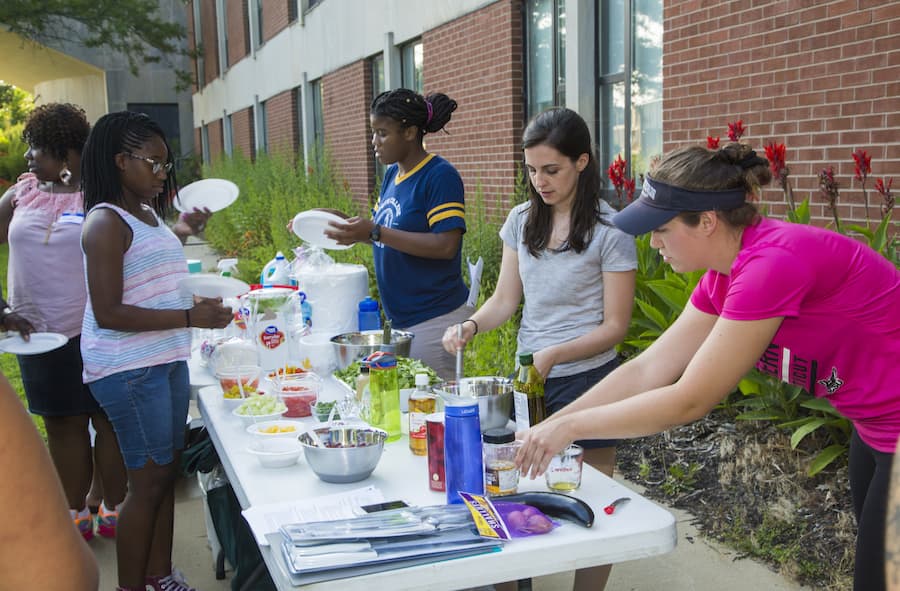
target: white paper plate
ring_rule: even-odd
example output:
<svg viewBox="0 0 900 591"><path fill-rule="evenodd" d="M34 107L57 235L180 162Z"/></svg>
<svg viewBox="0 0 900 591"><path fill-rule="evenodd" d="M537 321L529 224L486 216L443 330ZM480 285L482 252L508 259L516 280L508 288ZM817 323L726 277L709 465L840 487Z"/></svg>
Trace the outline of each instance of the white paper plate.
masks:
<svg viewBox="0 0 900 591"><path fill-rule="evenodd" d="M30 334L30 340L26 342L19 334L0 340L0 351L23 355L44 353L55 349L65 344L69 340L66 336L60 333L38 332Z"/></svg>
<svg viewBox="0 0 900 591"><path fill-rule="evenodd" d="M251 288L248 284L233 277L223 276L207 273L195 273L187 276L179 281L179 287L183 293L202 297L213 298L217 297L226 298L233 298L248 292Z"/></svg>
<svg viewBox="0 0 900 591"><path fill-rule="evenodd" d="M324 231L329 228L329 222L344 222L345 220L339 216L330 212L312 209L299 213L294 217L292 224L293 233L311 245L326 249L339 250L348 249L353 245L342 245L324 235Z"/></svg>
<svg viewBox="0 0 900 591"><path fill-rule="evenodd" d="M239 189L233 182L223 179L212 178L199 180L189 184L178 191L178 197L174 201L175 208L182 212L192 212L195 208L201 210L205 208L213 212L224 209L236 200L239 194Z"/></svg>

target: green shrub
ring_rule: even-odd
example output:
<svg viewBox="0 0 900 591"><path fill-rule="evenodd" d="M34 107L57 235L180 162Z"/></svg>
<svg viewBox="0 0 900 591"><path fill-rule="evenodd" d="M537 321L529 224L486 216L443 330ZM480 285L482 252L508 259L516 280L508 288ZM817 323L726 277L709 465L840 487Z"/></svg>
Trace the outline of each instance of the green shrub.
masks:
<svg viewBox="0 0 900 591"><path fill-rule="evenodd" d="M19 175L27 170L27 166L24 155L28 148L27 144L20 138L24 127L23 124L0 128L0 194L16 181Z"/></svg>

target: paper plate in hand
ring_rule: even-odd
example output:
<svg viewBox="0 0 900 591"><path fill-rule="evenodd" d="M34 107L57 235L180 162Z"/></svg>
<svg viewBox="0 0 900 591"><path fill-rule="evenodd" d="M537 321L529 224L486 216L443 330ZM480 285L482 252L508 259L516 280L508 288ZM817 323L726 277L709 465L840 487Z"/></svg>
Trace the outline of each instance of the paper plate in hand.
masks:
<svg viewBox="0 0 900 591"><path fill-rule="evenodd" d="M353 245L342 245L324 234L325 230L330 228L329 222L336 222L341 223L346 220L335 214L327 211L312 209L297 214L293 220L292 225L293 232L304 241L314 246L326 249L340 250L349 248Z"/></svg>
<svg viewBox="0 0 900 591"><path fill-rule="evenodd" d="M179 287L183 293L208 298L233 298L250 291L250 286L244 282L232 277L206 273L195 273L187 276L179 282Z"/></svg>
<svg viewBox="0 0 900 591"><path fill-rule="evenodd" d="M31 334L27 342L18 334L8 337L0 341L0 351L22 355L39 354L53 350L65 344L69 340L66 336L60 333L39 332Z"/></svg>
<svg viewBox="0 0 900 591"><path fill-rule="evenodd" d="M239 194L239 189L233 182L223 179L211 178L195 181L180 189L174 203L175 208L180 211L189 213L198 210L208 209L212 212L224 209L236 200Z"/></svg>

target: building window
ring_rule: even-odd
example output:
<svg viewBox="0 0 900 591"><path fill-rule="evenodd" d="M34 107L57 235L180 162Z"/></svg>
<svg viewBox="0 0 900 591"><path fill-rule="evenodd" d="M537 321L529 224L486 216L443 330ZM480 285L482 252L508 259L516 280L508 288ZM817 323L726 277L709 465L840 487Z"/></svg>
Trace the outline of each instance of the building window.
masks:
<svg viewBox="0 0 900 591"><path fill-rule="evenodd" d="M268 152L267 121L267 116L266 101L256 103L256 115L255 126L257 131L256 152L258 154Z"/></svg>
<svg viewBox="0 0 900 591"><path fill-rule="evenodd" d="M372 95L373 99L388 89L386 87L384 68L384 58L383 54L377 54L371 58L372 88ZM375 186L380 187L381 181L384 177L386 166L379 161L372 151L372 157L374 161L375 179Z"/></svg>
<svg viewBox="0 0 900 591"><path fill-rule="evenodd" d="M208 125L204 124L201 124L201 152L203 163L208 164L210 163L210 151L209 138Z"/></svg>
<svg viewBox="0 0 900 591"><path fill-rule="evenodd" d="M225 152L229 157L233 155L233 147L234 143L233 132L232 115L223 113L223 147Z"/></svg>
<svg viewBox="0 0 900 591"><path fill-rule="evenodd" d="M202 28L200 2L196 1L192 3L194 32L194 48L198 50L202 47ZM196 85L200 88L204 87L205 75L205 62L202 51L198 51L194 61L195 65Z"/></svg>
<svg viewBox="0 0 900 591"><path fill-rule="evenodd" d="M662 49L663 19L662 0L609 0L598 2L598 20L599 58L598 62L599 138L601 163L609 163L619 154L628 161L631 176L638 177L646 173L653 158L662 153Z"/></svg>
<svg viewBox="0 0 900 591"><path fill-rule="evenodd" d="M423 65L423 44L421 40L417 40L406 44L401 48L401 83L402 87L413 90L421 94L424 90Z"/></svg>
<svg viewBox="0 0 900 591"><path fill-rule="evenodd" d="M249 9L252 13L252 42L254 50L258 49L263 43L263 0L250 0Z"/></svg>
<svg viewBox="0 0 900 591"><path fill-rule="evenodd" d="M321 78L310 83L311 96L310 97L310 105L312 109L313 145L314 153L318 154L319 150L324 144L324 125L323 110L322 89Z"/></svg>
<svg viewBox="0 0 900 591"><path fill-rule="evenodd" d="M311 9L320 3L321 3L322 0L306 0L306 10L310 10Z"/></svg>
<svg viewBox="0 0 900 591"><path fill-rule="evenodd" d="M565 41L566 35L565 0L528 0L527 39L527 112L529 118L550 107L565 105Z"/></svg>
<svg viewBox="0 0 900 591"><path fill-rule="evenodd" d="M218 49L219 69L220 75L224 76L228 68L228 40L227 36L228 26L226 0L217 0L216 5L218 40Z"/></svg>

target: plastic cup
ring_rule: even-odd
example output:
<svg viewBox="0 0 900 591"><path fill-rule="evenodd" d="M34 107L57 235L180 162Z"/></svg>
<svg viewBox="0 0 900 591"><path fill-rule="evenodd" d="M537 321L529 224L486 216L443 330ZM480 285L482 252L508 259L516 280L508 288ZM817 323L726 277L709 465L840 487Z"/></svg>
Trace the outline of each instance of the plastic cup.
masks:
<svg viewBox="0 0 900 591"><path fill-rule="evenodd" d="M276 380L276 392L288 409L281 415L287 418L297 418L308 417L312 415L311 405L316 404L321 383L317 377L302 374L290 374L285 377L281 377Z"/></svg>
<svg viewBox="0 0 900 591"><path fill-rule="evenodd" d="M584 451L581 446L572 444L553 457L545 473L547 487L551 490L557 492L570 492L576 490L580 487L581 481Z"/></svg>
<svg viewBox="0 0 900 591"><path fill-rule="evenodd" d="M426 416L426 448L429 488L434 491L444 492L446 488L446 481L444 459L444 413L432 413Z"/></svg>
<svg viewBox="0 0 900 591"><path fill-rule="evenodd" d="M246 366L237 366L222 368L215 373L223 392L223 398L227 400L236 400L257 394L258 387L261 370L259 366Z"/></svg>

